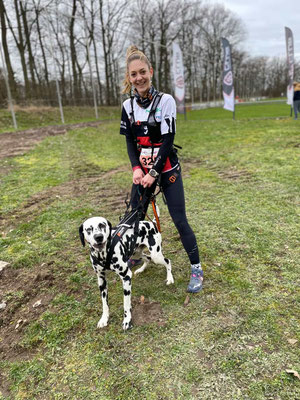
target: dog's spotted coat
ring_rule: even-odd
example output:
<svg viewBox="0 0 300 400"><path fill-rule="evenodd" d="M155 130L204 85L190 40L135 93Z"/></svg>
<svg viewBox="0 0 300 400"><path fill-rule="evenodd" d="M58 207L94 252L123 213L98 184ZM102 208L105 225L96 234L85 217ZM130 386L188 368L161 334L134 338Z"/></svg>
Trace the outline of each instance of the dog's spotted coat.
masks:
<svg viewBox="0 0 300 400"><path fill-rule="evenodd" d="M79 231L81 241L84 247L85 241L89 244L90 250L90 258L94 269L97 274L99 287L102 300L103 312L97 326L99 329L107 326L109 317L108 296L107 282L105 276L106 270L113 270L119 275L123 283L124 299L124 310L123 329L126 330L130 328L132 324L131 309L131 288L132 272L128 266L128 258L132 256L134 252L148 248L150 255L140 253L144 263L134 274L144 271L150 260L157 264L165 265L167 272L167 285L174 283L171 268L171 263L169 259L165 258L162 253L161 240L161 236L156 227L152 222L144 221L139 222L138 236L135 244L134 241L134 228L129 228L121 238L114 248L114 252L109 266L106 266L106 259L112 235L114 231L109 221L102 217L92 217L87 220L80 226Z"/></svg>

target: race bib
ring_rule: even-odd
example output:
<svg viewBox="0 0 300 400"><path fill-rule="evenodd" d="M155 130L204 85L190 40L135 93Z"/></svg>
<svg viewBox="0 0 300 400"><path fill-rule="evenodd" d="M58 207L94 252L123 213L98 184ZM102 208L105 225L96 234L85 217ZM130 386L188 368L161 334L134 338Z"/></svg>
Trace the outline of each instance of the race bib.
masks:
<svg viewBox="0 0 300 400"><path fill-rule="evenodd" d="M159 149L160 148L142 148L141 151L139 160L140 160L141 165L145 168L151 169L154 163L158 153Z"/></svg>

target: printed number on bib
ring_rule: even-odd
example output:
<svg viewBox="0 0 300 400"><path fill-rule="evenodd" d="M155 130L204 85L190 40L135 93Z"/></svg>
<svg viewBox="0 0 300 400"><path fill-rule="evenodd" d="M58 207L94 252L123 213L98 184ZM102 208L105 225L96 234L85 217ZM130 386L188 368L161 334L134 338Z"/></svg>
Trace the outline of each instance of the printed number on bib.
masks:
<svg viewBox="0 0 300 400"><path fill-rule="evenodd" d="M153 165L157 156L159 149L160 148L153 148L155 149L149 148L142 148L141 150L140 157L140 161L143 167L151 169Z"/></svg>

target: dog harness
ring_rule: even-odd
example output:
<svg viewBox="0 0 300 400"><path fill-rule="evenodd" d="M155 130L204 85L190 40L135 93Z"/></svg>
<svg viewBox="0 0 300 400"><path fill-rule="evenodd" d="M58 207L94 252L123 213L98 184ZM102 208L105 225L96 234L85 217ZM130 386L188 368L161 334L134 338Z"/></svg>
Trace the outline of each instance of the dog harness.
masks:
<svg viewBox="0 0 300 400"><path fill-rule="evenodd" d="M123 247L123 253L124 251L123 257L127 260L133 253L138 235L138 226L141 219L142 213L142 207L138 205L138 207L129 212L126 212L125 215L118 225L114 228L115 230L110 240L109 244L109 248L106 259L105 266L107 268L110 266L113 254L114 254L115 246L119 243L121 239L129 228L134 228L134 234L127 248Z"/></svg>

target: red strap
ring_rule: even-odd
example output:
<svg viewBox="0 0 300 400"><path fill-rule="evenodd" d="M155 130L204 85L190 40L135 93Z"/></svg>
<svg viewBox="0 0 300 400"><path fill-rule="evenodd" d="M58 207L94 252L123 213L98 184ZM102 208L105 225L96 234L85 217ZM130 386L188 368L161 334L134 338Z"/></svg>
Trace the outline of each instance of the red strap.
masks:
<svg viewBox="0 0 300 400"><path fill-rule="evenodd" d="M151 200L153 211L156 221L157 227L159 232L161 232L160 224L159 219L159 217L156 210L155 201L153 200Z"/></svg>

